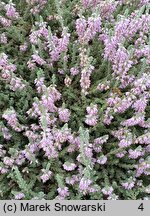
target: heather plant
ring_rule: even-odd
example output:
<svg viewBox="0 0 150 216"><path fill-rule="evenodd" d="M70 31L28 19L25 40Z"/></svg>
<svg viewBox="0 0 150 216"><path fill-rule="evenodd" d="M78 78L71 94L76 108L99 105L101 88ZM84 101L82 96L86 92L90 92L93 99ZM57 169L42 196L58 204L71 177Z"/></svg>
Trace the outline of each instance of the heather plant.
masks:
<svg viewBox="0 0 150 216"><path fill-rule="evenodd" d="M0 199L43 199L47 200L56 199L82 199L86 200L99 199L111 200L142 199L150 200L150 109L150 14L150 0L105 0L76 0L72 1L66 0L26 0L22 1L16 0L2 0L0 4Z"/></svg>

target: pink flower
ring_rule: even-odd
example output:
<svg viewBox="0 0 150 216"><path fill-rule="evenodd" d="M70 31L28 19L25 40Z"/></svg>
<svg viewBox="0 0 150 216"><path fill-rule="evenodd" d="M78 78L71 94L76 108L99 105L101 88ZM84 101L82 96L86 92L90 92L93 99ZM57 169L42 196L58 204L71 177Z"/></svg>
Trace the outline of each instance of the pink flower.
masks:
<svg viewBox="0 0 150 216"><path fill-rule="evenodd" d="M96 125L98 120L97 116L86 115L86 118L85 123L89 125L90 126L95 126Z"/></svg>
<svg viewBox="0 0 150 216"><path fill-rule="evenodd" d="M104 135L104 136L96 138L95 140L94 138L94 144L98 144L101 145L107 142L107 141L109 137L108 135Z"/></svg>
<svg viewBox="0 0 150 216"><path fill-rule="evenodd" d="M59 108L58 111L60 121L64 122L68 122L70 118L71 113L70 113L69 109L61 108Z"/></svg>
<svg viewBox="0 0 150 216"><path fill-rule="evenodd" d="M92 181L93 180L82 178L79 184L79 186L80 190L85 191L87 191L88 190L90 185L91 185Z"/></svg>
<svg viewBox="0 0 150 216"><path fill-rule="evenodd" d="M85 36L84 35L87 25L86 21L84 17L77 19L76 22L76 30L80 41L81 40L83 40L81 39Z"/></svg>
<svg viewBox="0 0 150 216"><path fill-rule="evenodd" d="M70 69L71 75L75 76L75 75L79 74L79 71L77 67L73 67Z"/></svg>
<svg viewBox="0 0 150 216"><path fill-rule="evenodd" d="M44 84L44 77L39 77L41 78L35 79L34 83L36 84L37 92L40 93L42 93L45 89L46 91L46 86Z"/></svg>
<svg viewBox="0 0 150 216"><path fill-rule="evenodd" d="M132 106L135 110L137 112L143 112L145 109L147 105L148 100L144 98L137 100Z"/></svg>
<svg viewBox="0 0 150 216"><path fill-rule="evenodd" d="M10 166L12 166L14 162L14 159L13 159L9 157L4 157L3 161L5 165Z"/></svg>
<svg viewBox="0 0 150 216"><path fill-rule="evenodd" d="M20 50L21 52L25 52L27 50L28 46L29 45L25 42L24 44L20 45Z"/></svg>
<svg viewBox="0 0 150 216"><path fill-rule="evenodd" d="M22 198L26 198L25 197L24 193L21 192L15 195L15 197L16 200L21 200Z"/></svg>
<svg viewBox="0 0 150 216"><path fill-rule="evenodd" d="M97 115L98 111L98 109L97 105L90 105L92 106L88 106L86 109L87 113L90 115Z"/></svg>
<svg viewBox="0 0 150 216"><path fill-rule="evenodd" d="M69 192L68 187L60 188L60 186L57 190L60 196L64 198L68 196L69 196Z"/></svg>
<svg viewBox="0 0 150 216"><path fill-rule="evenodd" d="M42 65L46 64L46 61L41 58L38 54L34 54L32 55L33 61L34 62L36 62L38 64L42 66Z"/></svg>
<svg viewBox="0 0 150 216"><path fill-rule="evenodd" d="M7 19L2 16L0 16L0 24L1 22L2 26L7 27L11 26L12 22L10 19Z"/></svg>
<svg viewBox="0 0 150 216"><path fill-rule="evenodd" d="M68 76L66 76L64 82L64 83L68 88L70 86L72 81L70 77Z"/></svg>
<svg viewBox="0 0 150 216"><path fill-rule="evenodd" d="M52 172L51 171L47 171L44 169L42 169L43 175L41 176L40 177L43 182L44 183L50 179L52 175Z"/></svg>
<svg viewBox="0 0 150 216"><path fill-rule="evenodd" d="M142 135L137 138L136 137L135 143L144 144L150 144L150 133L148 132Z"/></svg>
<svg viewBox="0 0 150 216"><path fill-rule="evenodd" d="M92 103L92 105L87 107L86 110L88 114L87 116L86 114L86 118L85 123L91 126L95 126L97 124L98 118L98 109L97 105L93 105Z"/></svg>
<svg viewBox="0 0 150 216"><path fill-rule="evenodd" d="M5 127L3 128L2 129L3 136L6 140L10 140L12 136L9 132L8 128Z"/></svg>
<svg viewBox="0 0 150 216"><path fill-rule="evenodd" d="M107 157L103 155L101 156L97 159L97 163L102 164L102 165L106 163L107 161Z"/></svg>
<svg viewBox="0 0 150 216"><path fill-rule="evenodd" d="M130 149L129 149L128 153L129 151L129 158L135 159L139 157L144 155L144 151L142 151L142 147L140 146L134 150Z"/></svg>
<svg viewBox="0 0 150 216"><path fill-rule="evenodd" d="M0 167L0 172L1 174L5 174L8 173L9 170L6 168Z"/></svg>
<svg viewBox="0 0 150 216"><path fill-rule="evenodd" d="M66 183L70 185L74 185L75 183L79 181L79 177L76 175L72 175L72 177L66 177Z"/></svg>
<svg viewBox="0 0 150 216"><path fill-rule="evenodd" d="M105 187L102 189L102 193L105 195L111 195L114 190L112 186L110 187Z"/></svg>
<svg viewBox="0 0 150 216"><path fill-rule="evenodd" d="M18 89L22 90L25 86L25 83L24 85L21 79L16 77L13 77L10 82L10 89L13 89L11 90L16 91Z"/></svg>
<svg viewBox="0 0 150 216"><path fill-rule="evenodd" d="M7 38L5 33L2 33L0 36L0 43L5 44L7 44Z"/></svg>
<svg viewBox="0 0 150 216"><path fill-rule="evenodd" d="M19 15L17 11L16 13L16 7L15 9L14 4L10 3L12 4L6 4L5 8L6 10L6 15L10 18L14 18L18 19Z"/></svg>
<svg viewBox="0 0 150 216"><path fill-rule="evenodd" d="M109 89L110 88L109 85L109 81L108 81L104 83L99 83L97 87L97 90L101 91L105 91Z"/></svg>
<svg viewBox="0 0 150 216"><path fill-rule="evenodd" d="M76 164L70 162L66 162L63 164L63 168L68 171L71 171L75 169L76 168Z"/></svg>
<svg viewBox="0 0 150 216"><path fill-rule="evenodd" d="M119 153L118 154L117 152L116 157L120 158L124 157L127 152L125 151Z"/></svg>
<svg viewBox="0 0 150 216"><path fill-rule="evenodd" d="M125 189L130 190L134 187L135 183L136 182L132 182L128 183L130 182L124 182L126 183L122 183L122 185Z"/></svg>

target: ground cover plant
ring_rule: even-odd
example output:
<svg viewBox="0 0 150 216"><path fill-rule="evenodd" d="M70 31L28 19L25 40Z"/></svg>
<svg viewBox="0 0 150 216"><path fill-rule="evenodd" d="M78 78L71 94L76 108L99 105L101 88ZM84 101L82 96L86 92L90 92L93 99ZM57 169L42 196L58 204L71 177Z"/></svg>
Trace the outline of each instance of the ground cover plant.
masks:
<svg viewBox="0 0 150 216"><path fill-rule="evenodd" d="M141 199L150 199L150 56L150 0L144 0L56 0L1 0L0 5L0 199L43 199L47 200L58 199L74 200L79 199L89 200L96 199L112 200Z"/></svg>

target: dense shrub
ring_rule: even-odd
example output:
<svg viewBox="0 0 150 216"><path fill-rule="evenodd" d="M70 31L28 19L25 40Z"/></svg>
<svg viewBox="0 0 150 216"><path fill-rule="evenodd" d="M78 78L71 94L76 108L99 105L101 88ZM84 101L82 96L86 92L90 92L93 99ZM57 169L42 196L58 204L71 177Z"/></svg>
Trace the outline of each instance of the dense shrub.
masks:
<svg viewBox="0 0 150 216"><path fill-rule="evenodd" d="M22 1L16 0L12 1L2 0L0 4L0 160L0 199L85 199L89 200L94 199L149 199L150 189L150 102L150 14L150 7L149 0L117 0L80 0L26 0Z"/></svg>

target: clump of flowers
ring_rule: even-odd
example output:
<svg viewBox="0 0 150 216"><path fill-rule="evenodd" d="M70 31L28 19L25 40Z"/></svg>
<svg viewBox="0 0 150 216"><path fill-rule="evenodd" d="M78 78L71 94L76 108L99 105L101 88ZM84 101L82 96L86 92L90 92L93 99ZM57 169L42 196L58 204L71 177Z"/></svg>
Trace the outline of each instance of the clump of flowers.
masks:
<svg viewBox="0 0 150 216"><path fill-rule="evenodd" d="M67 199L92 199L96 200L103 199L112 200L141 199L146 200L150 199L150 108L150 55L149 40L150 28L149 1L145 0L130 1L108 0L104 1L96 0L78 0L74 1L64 0L28 0L22 1L6 0L0 2L0 107L0 198L21 200L26 199L58 199L62 200Z"/></svg>

